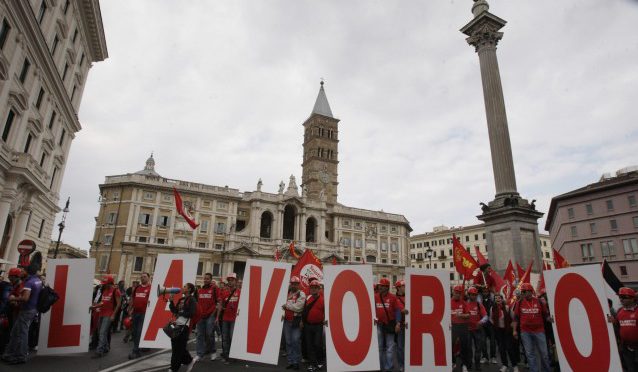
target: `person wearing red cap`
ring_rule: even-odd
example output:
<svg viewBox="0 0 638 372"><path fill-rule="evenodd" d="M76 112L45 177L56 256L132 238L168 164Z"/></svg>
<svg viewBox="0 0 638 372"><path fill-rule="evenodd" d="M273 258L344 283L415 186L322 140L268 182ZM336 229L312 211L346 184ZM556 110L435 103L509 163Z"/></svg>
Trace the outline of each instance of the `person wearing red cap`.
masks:
<svg viewBox="0 0 638 372"><path fill-rule="evenodd" d="M132 320L132 329L133 347L132 351L129 355L129 359L134 359L141 356L139 345L144 320L149 300L149 296L151 288L150 281L150 273L142 273L140 277L141 284L134 287L131 292L132 302L130 307L129 305L129 310Z"/></svg>
<svg viewBox="0 0 638 372"><path fill-rule="evenodd" d="M284 323L283 330L286 344L286 348L288 363L287 369L299 370L301 361L301 330L300 325L302 318L302 314L306 300L306 296L304 292L300 290L300 279L296 276L292 276L290 280L290 285L286 303L281 307L284 311Z"/></svg>
<svg viewBox="0 0 638 372"><path fill-rule="evenodd" d="M468 295L467 308L469 314L469 318L467 319L468 329L473 348L469 350L469 354L473 352L474 358L474 370L481 371L480 359L485 339L484 333L482 327L488 320L487 312L482 304L477 301L478 291L476 287L470 287L467 292Z"/></svg>
<svg viewBox="0 0 638 372"><path fill-rule="evenodd" d="M198 359L202 359L206 353L211 352L211 361L215 361L217 357L215 345L214 322L216 317L215 312L217 307L217 303L220 296L218 288L212 278L211 272L204 274L204 286L198 290L198 303L201 309L201 318L197 325L197 334L196 351Z"/></svg>
<svg viewBox="0 0 638 372"><path fill-rule="evenodd" d="M399 369L402 370L404 369L405 356L405 315L409 312L405 307L405 280L398 280L395 284L397 303L401 312L401 318L399 322L400 328L399 332L396 336L397 348L397 360L399 365Z"/></svg>
<svg viewBox="0 0 638 372"><path fill-rule="evenodd" d="M101 301L98 303L90 306L90 310L99 309L98 330L99 339L98 344L94 358L99 358L104 356L110 349L109 339L110 339L111 324L113 321L115 316L121 305L121 294L118 288L114 286L114 278L109 275L103 278L102 283L102 288Z"/></svg>
<svg viewBox="0 0 638 372"><path fill-rule="evenodd" d="M324 297L321 291L321 286L318 280L312 280L309 285L309 289L310 293L306 300L302 314L302 324L306 347L310 364L308 367L308 371L320 370L323 366L323 326L325 322L325 314Z"/></svg>
<svg viewBox="0 0 638 372"><path fill-rule="evenodd" d="M234 272L227 276L227 284L225 289L220 296L217 319L217 323L221 322L222 336L222 359L225 365L230 364L229 354L234 328L235 321L237 314L239 300L241 291L237 286L237 276Z"/></svg>
<svg viewBox="0 0 638 372"><path fill-rule="evenodd" d="M517 325L520 325L520 338L523 344L528 362L530 372L536 372L542 369L547 372L551 371L544 325L545 320L553 322L546 305L534 296L534 291L533 286L529 283L523 283L521 286L521 293L522 297L514 306L513 336L518 339ZM536 351L537 348L541 358L540 365L537 360Z"/></svg>
<svg viewBox="0 0 638 372"><path fill-rule="evenodd" d="M461 351L461 363L463 372L467 372L467 368L471 366L470 345L468 329L468 325L467 323L470 316L467 304L463 299L464 288L461 284L454 287L451 302L452 341L452 348L459 339Z"/></svg>
<svg viewBox="0 0 638 372"><path fill-rule="evenodd" d="M621 344L621 350L620 351L624 366L629 371L638 371L638 308L636 304L636 293L633 289L626 287L621 287L618 293L622 306L617 312L615 319L610 315L610 321L618 322L619 328L619 333Z"/></svg>
<svg viewBox="0 0 638 372"><path fill-rule="evenodd" d="M380 363L381 371L392 371L394 367L393 365L395 348L395 335L400 331L400 326L397 320L401 318L400 313L401 311L397 303L398 301L395 295L389 293L390 281L386 278L381 278L378 284L378 291L375 296L376 321Z"/></svg>

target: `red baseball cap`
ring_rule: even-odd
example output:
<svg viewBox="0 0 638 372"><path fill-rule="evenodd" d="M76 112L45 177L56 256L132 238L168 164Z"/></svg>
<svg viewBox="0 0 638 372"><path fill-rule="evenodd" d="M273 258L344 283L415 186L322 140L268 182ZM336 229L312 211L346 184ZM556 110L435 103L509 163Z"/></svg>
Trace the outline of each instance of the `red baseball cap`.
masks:
<svg viewBox="0 0 638 372"><path fill-rule="evenodd" d="M463 293L464 291L464 287L462 285L459 285L455 286L453 290L454 292Z"/></svg>
<svg viewBox="0 0 638 372"><path fill-rule="evenodd" d="M237 279L237 274L235 273L230 273L226 278L226 280L233 279Z"/></svg>
<svg viewBox="0 0 638 372"><path fill-rule="evenodd" d="M300 280L298 276L292 276L290 279L290 283L300 283Z"/></svg>
<svg viewBox="0 0 638 372"><path fill-rule="evenodd" d="M405 280L399 280L395 283L395 287L404 286L405 286Z"/></svg>
<svg viewBox="0 0 638 372"><path fill-rule="evenodd" d="M521 291L532 291L533 293L534 289L533 286L529 283L523 283L521 286Z"/></svg>
<svg viewBox="0 0 638 372"><path fill-rule="evenodd" d="M113 276L109 275L102 277L102 279L101 284L104 285L110 284L114 284L114 280Z"/></svg>
<svg viewBox="0 0 638 372"><path fill-rule="evenodd" d="M312 280L309 285L311 287L319 287L320 285L319 281L317 280Z"/></svg>
<svg viewBox="0 0 638 372"><path fill-rule="evenodd" d="M469 294L478 294L478 291L476 287L470 287L467 292Z"/></svg>
<svg viewBox="0 0 638 372"><path fill-rule="evenodd" d="M635 290L632 289L627 287L623 287L619 289L619 296L628 296L635 297L636 293Z"/></svg>
<svg viewBox="0 0 638 372"><path fill-rule="evenodd" d="M390 281L386 278L381 278L379 281L378 285L381 286L385 286L389 287L390 285Z"/></svg>
<svg viewBox="0 0 638 372"><path fill-rule="evenodd" d="M23 271L21 268L17 268L11 268L8 273L8 276L13 276L22 277L23 273Z"/></svg>

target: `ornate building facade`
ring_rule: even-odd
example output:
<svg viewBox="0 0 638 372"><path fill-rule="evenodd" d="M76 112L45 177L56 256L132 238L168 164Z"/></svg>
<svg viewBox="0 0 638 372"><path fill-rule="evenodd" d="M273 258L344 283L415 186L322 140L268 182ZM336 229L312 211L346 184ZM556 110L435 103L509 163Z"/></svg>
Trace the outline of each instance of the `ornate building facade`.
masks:
<svg viewBox="0 0 638 372"><path fill-rule="evenodd" d="M25 0L25 1L0 1L0 144L0 230L2 237L0 244L0 257L13 262L18 260L17 244L23 239L32 239L45 256L50 245L50 240L55 214L58 210L59 192L71 143L81 126L77 115L88 73L93 63L107 58L107 49L98 0Z"/></svg>
<svg viewBox="0 0 638 372"><path fill-rule="evenodd" d="M254 190L241 192L237 189L196 183L162 177L155 170L155 160L152 155L147 161L144 169L138 172L107 177L100 187L102 202L96 220L96 227L89 256L96 258L96 275L110 272L127 281L136 280L142 272L153 272L157 256L161 253L196 252L201 255L197 270L198 278L209 271L218 279L233 271L242 277L247 258L272 260L279 254L284 261L297 262L289 255L288 248L293 240L299 253L310 248L324 263L355 264L364 262L373 265L375 276L396 279L403 276L405 266L409 266L408 238L411 230L408 220L402 215L349 207L339 203L337 198L338 166L339 120L333 116L322 83L315 105L310 116L303 124L304 131L302 183L298 187L296 178L290 175L287 186L282 180L276 193L263 190L261 179ZM176 211L173 195L173 186L179 191L186 206L192 210L199 227L193 231Z"/></svg>
<svg viewBox="0 0 638 372"><path fill-rule="evenodd" d="M456 271L454 267L452 238L455 234L459 240L475 259L476 258L475 247L478 247L484 257L490 260L487 243L486 234L486 228L484 224L476 224L478 225L452 227L442 226L434 227L432 231L421 234L415 235L410 238L410 249L411 267L418 268L446 269L450 271L450 278L453 283L462 283L462 279ZM554 268L553 258L550 239L550 236L545 234L539 234L540 241L538 243L542 256L543 262L551 268ZM521 263L524 269L528 263Z"/></svg>

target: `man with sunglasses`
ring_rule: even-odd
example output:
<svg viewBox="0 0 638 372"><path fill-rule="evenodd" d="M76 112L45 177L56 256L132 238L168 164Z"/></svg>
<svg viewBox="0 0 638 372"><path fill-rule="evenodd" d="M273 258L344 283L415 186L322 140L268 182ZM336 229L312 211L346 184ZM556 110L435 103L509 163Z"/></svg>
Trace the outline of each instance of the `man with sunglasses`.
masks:
<svg viewBox="0 0 638 372"><path fill-rule="evenodd" d="M551 370L545 334L544 324L545 320L553 322L546 304L534 296L534 291L533 286L529 283L523 283L521 286L521 298L515 305L514 311L513 334L514 338L519 338L516 325L520 323L520 338L524 346L525 352L528 362L530 372L536 372L541 371L541 365L543 371L550 372ZM540 366L536 358L536 353L535 349L537 349L541 357Z"/></svg>
<svg viewBox="0 0 638 372"><path fill-rule="evenodd" d="M625 368L629 371L638 371L638 325L637 323L638 315L636 303L636 293L633 289L626 287L619 288L619 297L623 307L618 310L615 319L618 323L620 330L621 350L621 354Z"/></svg>

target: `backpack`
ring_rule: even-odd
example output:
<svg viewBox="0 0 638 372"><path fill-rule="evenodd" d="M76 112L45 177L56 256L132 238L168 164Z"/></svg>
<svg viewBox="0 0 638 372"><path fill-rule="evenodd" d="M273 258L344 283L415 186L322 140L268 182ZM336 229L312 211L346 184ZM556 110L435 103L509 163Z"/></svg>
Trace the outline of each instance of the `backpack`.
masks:
<svg viewBox="0 0 638 372"><path fill-rule="evenodd" d="M59 296L50 286L46 285L41 289L36 306L37 311L40 313L44 313L48 312L53 304L59 300Z"/></svg>

